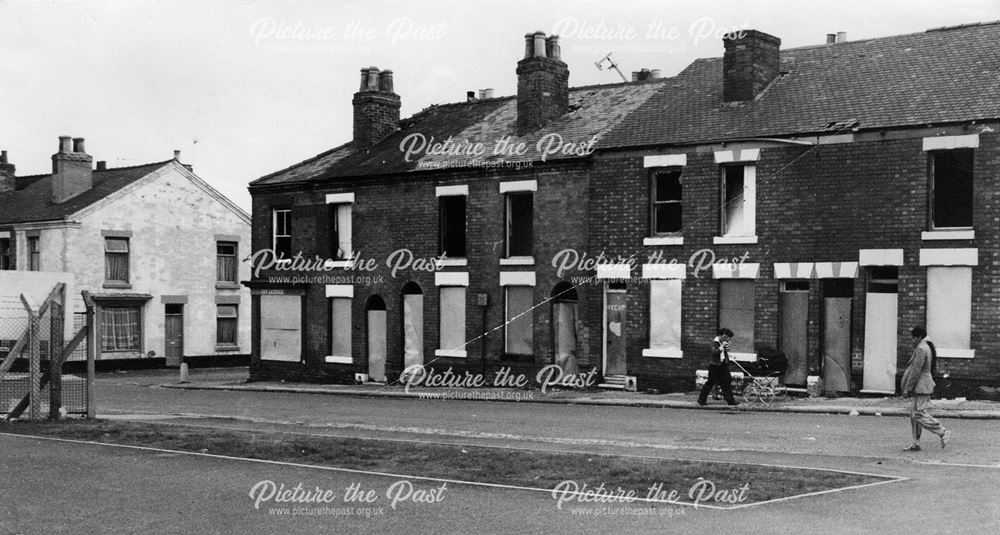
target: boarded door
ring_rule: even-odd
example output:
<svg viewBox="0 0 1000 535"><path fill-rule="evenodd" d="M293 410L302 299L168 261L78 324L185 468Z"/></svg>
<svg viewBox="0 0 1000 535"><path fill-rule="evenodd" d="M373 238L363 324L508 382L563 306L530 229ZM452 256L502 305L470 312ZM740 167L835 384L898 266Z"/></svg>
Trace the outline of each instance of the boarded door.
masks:
<svg viewBox="0 0 1000 535"><path fill-rule="evenodd" d="M260 299L261 317L261 359L298 362L302 360L301 341L301 295L262 295Z"/></svg>
<svg viewBox="0 0 1000 535"><path fill-rule="evenodd" d="M418 293L408 293L403 295L403 319L404 341L404 369L414 365L420 365L424 364L423 353L423 295Z"/></svg>
<svg viewBox="0 0 1000 535"><path fill-rule="evenodd" d="M829 279L823 281L824 308L823 313L823 377L824 391L830 393L851 391L851 325L854 283L853 279Z"/></svg>
<svg viewBox="0 0 1000 535"><path fill-rule="evenodd" d="M165 307L165 349L166 365L170 367L179 367L183 361L183 304L167 304Z"/></svg>
<svg viewBox="0 0 1000 535"><path fill-rule="evenodd" d="M605 292L606 311L605 334L605 358L604 375L625 375L627 370L626 361L625 327L626 313L626 291L609 285Z"/></svg>
<svg viewBox="0 0 1000 535"><path fill-rule="evenodd" d="M898 277L897 269L893 267L871 268L866 296L865 317L865 337L863 381L863 392L895 394L895 382L897 351Z"/></svg>
<svg viewBox="0 0 1000 535"><path fill-rule="evenodd" d="M806 385L808 373L807 351L808 345L807 331L808 321L808 281L786 281L782 286L780 305L781 309L781 350L787 358L788 366L784 380L786 384L797 385Z"/></svg>
<svg viewBox="0 0 1000 535"><path fill-rule="evenodd" d="M560 366L564 373L569 374L578 373L578 369L576 357L577 342L575 328L577 306L576 302L555 302L553 306L555 355L555 363Z"/></svg>
<svg viewBox="0 0 1000 535"><path fill-rule="evenodd" d="M386 346L386 311L384 310L367 310L367 323L368 327L367 340L368 352L369 376L372 381L381 382L385 382Z"/></svg>

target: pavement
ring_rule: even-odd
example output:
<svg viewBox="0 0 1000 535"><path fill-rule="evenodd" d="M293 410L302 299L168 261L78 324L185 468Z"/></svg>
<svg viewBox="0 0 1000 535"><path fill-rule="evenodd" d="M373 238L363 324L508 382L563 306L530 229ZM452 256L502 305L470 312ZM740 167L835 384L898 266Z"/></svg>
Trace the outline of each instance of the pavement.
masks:
<svg viewBox="0 0 1000 535"><path fill-rule="evenodd" d="M301 383L281 381L250 381L247 367L195 369L190 371L187 382L181 383L176 370L156 370L116 372L120 379L124 375L149 386L182 389L270 392L280 392L339 396L459 400L660 408L672 408L715 411L728 410L763 412L861 415L868 416L909 416L909 400L899 397L806 397L790 396L765 404L758 402L742 402L736 407L727 406L723 401L710 400L707 406L698 406L696 392L663 394L609 390L550 388L543 392L538 388L523 389L507 388L435 388L419 387L407 388L398 384L371 384L349 385ZM994 420L1000 419L1000 402L957 399L934 399L932 406L933 415L950 418Z"/></svg>

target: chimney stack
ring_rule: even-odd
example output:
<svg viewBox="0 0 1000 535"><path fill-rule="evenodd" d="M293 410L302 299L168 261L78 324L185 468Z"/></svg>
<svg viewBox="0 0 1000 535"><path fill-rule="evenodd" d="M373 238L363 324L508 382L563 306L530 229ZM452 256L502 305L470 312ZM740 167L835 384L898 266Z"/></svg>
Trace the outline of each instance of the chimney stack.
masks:
<svg viewBox="0 0 1000 535"><path fill-rule="evenodd" d="M84 138L72 138L68 136L59 136L59 151L52 156L52 201L58 204L70 199L92 188L93 184L92 169L93 158L84 151Z"/></svg>
<svg viewBox="0 0 1000 535"><path fill-rule="evenodd" d="M736 102L753 100L759 94L780 74L780 38L755 30L730 33L723 38L725 50L723 61L723 97L725 102Z"/></svg>
<svg viewBox="0 0 1000 535"><path fill-rule="evenodd" d="M0 151L0 193L5 193L16 189L15 172L15 165L8 163L8 152L5 150Z"/></svg>
<svg viewBox="0 0 1000 535"><path fill-rule="evenodd" d="M394 132L399 128L401 100L399 96L393 92L393 72L389 70L382 71L377 67L361 69L361 79L360 90L354 94L353 101L354 111L353 138L356 150L366 150Z"/></svg>
<svg viewBox="0 0 1000 535"><path fill-rule="evenodd" d="M517 115L517 134L521 135L539 128L568 112L569 72L567 65L561 60L561 49L556 35L546 37L544 32L539 31L525 36L525 57L518 62L516 72L518 76Z"/></svg>

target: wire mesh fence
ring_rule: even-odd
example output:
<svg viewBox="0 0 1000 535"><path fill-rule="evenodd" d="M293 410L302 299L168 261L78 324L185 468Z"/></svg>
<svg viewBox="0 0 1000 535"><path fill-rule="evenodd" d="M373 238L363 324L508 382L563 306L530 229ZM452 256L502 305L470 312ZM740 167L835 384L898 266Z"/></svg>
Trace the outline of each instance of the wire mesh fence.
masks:
<svg viewBox="0 0 1000 535"><path fill-rule="evenodd" d="M13 417L22 413L37 418L46 415L53 417L70 414L88 414L89 382L84 374L62 374L63 365L66 360L87 361L87 313L77 313L64 317L64 291L58 285L50 298L41 303L29 303L31 310L20 299L0 296L0 387L0 416ZM64 355L65 348L76 337L77 345L71 353ZM71 323L73 327L68 340L64 322ZM34 398L31 397L33 386L36 390ZM85 367L77 365L76 369L83 371ZM75 336L82 331L80 338Z"/></svg>

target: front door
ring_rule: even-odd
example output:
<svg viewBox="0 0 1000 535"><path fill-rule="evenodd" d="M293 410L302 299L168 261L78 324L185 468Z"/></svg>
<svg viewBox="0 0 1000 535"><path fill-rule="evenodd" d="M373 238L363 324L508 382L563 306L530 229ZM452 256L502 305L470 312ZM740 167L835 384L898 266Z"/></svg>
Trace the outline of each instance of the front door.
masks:
<svg viewBox="0 0 1000 535"><path fill-rule="evenodd" d="M369 376L370 380L376 382L385 382L386 348L386 311L371 309L367 311L367 322L368 328L367 337Z"/></svg>
<svg viewBox="0 0 1000 535"><path fill-rule="evenodd" d="M780 298L781 314L781 328L780 349L787 357L788 367L784 378L785 384L796 385L806 385L808 373L807 350L807 342L809 281L784 281L782 285Z"/></svg>
<svg viewBox="0 0 1000 535"><path fill-rule="evenodd" d="M576 357L577 345L575 323L576 325L577 303L566 301L554 301L552 307L552 311L555 335L553 339L554 343L555 361L565 374L574 374L578 373Z"/></svg>
<svg viewBox="0 0 1000 535"><path fill-rule="evenodd" d="M404 369L414 365L423 365L424 361L423 356L423 294L414 292L415 293L404 293L403 298L404 364Z"/></svg>
<svg viewBox="0 0 1000 535"><path fill-rule="evenodd" d="M824 279L823 342L823 383L825 392L829 393L850 391L851 355L851 322L853 295L853 279Z"/></svg>
<svg viewBox="0 0 1000 535"><path fill-rule="evenodd" d="M868 288L866 292L863 383L863 392L895 394L895 383L897 352L898 270L894 267L872 267L869 272Z"/></svg>
<svg viewBox="0 0 1000 535"><path fill-rule="evenodd" d="M183 304L167 304L165 307L165 349L166 365L170 367L178 367L182 364L183 358Z"/></svg>
<svg viewBox="0 0 1000 535"><path fill-rule="evenodd" d="M627 375L626 359L625 328L626 314L626 292L624 284L607 284L605 291L605 325L604 331L605 349L604 368L603 375Z"/></svg>

